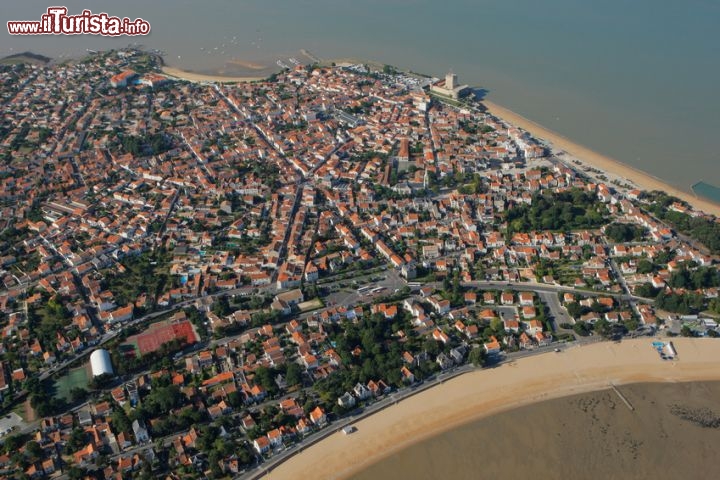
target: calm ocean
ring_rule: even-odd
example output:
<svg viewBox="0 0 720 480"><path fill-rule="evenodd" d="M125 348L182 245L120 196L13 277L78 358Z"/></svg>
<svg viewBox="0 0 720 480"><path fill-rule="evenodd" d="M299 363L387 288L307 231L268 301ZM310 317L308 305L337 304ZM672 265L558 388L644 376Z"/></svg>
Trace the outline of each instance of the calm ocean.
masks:
<svg viewBox="0 0 720 480"><path fill-rule="evenodd" d="M276 60L292 57L307 62L298 50L304 48L323 58L351 57L372 59L439 76L452 68L464 83L488 89L488 98L591 148L646 171L686 191L699 179L720 186L720 155L716 141L720 127L720 61L720 2L713 0L687 0L683 2L664 0L609 0L602 2L585 0L361 0L124 0L68 0L61 2L74 15L84 9L132 18L142 17L153 25L150 36L114 39L89 36L61 37L12 37L4 28L0 38L0 55L30 50L52 56L84 54L86 47L96 50L127 45L132 41L165 51L168 64L188 69L232 73L253 73L225 63L233 59L275 66ZM34 1L1 3L1 20L38 20L50 3Z"/></svg>

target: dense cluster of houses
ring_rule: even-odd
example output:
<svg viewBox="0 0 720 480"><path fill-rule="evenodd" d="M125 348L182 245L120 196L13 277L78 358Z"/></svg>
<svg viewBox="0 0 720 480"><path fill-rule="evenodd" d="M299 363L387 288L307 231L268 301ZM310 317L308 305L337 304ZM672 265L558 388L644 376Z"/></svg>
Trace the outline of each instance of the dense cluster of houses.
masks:
<svg viewBox="0 0 720 480"><path fill-rule="evenodd" d="M269 454L328 424L328 416L320 404L300 405L298 395L275 402L255 374L261 369L284 369L295 363L309 382L317 382L344 368L344 355L360 355L361 351L341 352L328 340L327 327L378 315L391 322L403 317L415 334L440 344L438 353L403 351L401 371L391 374L403 384L414 383L421 364L433 361L442 371L465 362L474 347L494 356L504 349L532 349L554 340L541 314L542 302L533 292L483 291L473 287L479 281L521 282L592 289L601 296L564 293L563 305L578 304L585 312L573 321L656 324L658 314L650 305L619 302L613 295L648 285L663 290L676 269L712 265L715 260L642 211L639 192L620 193L607 184L591 182L565 164L546 158L547 150L525 132L482 112L446 106L401 77L373 75L359 68L298 66L280 73L274 81L212 86L170 81L158 74L135 75L132 61L141 53L130 50L99 55L86 62L1 69L3 114L0 118L0 198L13 200L0 204L0 232L11 231L0 257L1 350L15 355L0 363L0 394L100 341L103 334L149 310L193 299L213 332L234 323L243 333L232 341L188 356L182 369L164 372L186 397L186 407L204 412L212 420L231 415L256 454ZM111 392L112 399L71 414L45 419L34 436L44 454L24 472L31 478L52 474L61 465L87 466L99 455L111 455L105 478L115 478L153 462L154 449L135 449L149 443L154 421L133 423L132 432L119 432L108 419L114 408L140 404L152 380L144 376ZM507 211L532 202L535 195L572 190L589 193L612 222L637 224L647 231L640 242L611 243L603 229L508 232ZM400 300L322 307L305 316L295 315L307 299L302 288L354 270L386 265L418 287ZM124 260L151 252L166 251L168 280L158 292L145 291L132 298L110 281L128 274ZM270 310L278 312L283 323L250 328L257 309L242 308L221 316L211 311L213 293L246 295L259 290L274 293ZM332 402L346 409L384 395L395 385L387 377L357 383ZM174 464L188 466L198 463L197 432L193 429L172 440ZM55 335L38 338L30 328L30 315L52 315L62 322ZM293 421L258 432L269 401ZM61 452L77 427L92 439L69 456ZM431 283L456 278L458 298ZM230 455L221 461L224 472L237 473L242 465ZM650 274L637 271L641 259L659 264ZM676 203L670 208L692 215L703 215ZM718 297L717 287L699 292L707 299ZM407 342L409 332L399 330L396 341ZM287 391L283 378L275 378L279 391Z"/></svg>

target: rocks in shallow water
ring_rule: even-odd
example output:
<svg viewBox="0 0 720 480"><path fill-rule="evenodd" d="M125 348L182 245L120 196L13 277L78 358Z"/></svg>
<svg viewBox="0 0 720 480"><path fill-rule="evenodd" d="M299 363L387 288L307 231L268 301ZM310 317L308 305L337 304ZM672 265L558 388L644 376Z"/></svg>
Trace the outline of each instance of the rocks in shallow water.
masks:
<svg viewBox="0 0 720 480"><path fill-rule="evenodd" d="M693 408L676 404L671 406L670 411L672 414L680 418L691 422L699 426L706 428L720 428L720 416L717 416L713 411L708 408Z"/></svg>

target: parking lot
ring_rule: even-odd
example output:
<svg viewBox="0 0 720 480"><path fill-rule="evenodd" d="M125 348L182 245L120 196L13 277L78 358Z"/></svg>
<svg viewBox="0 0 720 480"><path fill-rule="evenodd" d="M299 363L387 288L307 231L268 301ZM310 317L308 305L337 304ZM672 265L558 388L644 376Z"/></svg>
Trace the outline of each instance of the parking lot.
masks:
<svg viewBox="0 0 720 480"><path fill-rule="evenodd" d="M332 305L353 306L363 302L370 302L375 297L381 297L392 294L406 285L406 283L393 268L388 270L376 273L359 281L349 279L333 284L334 290L324 298L326 305ZM365 291L358 293L358 289L364 287L370 287ZM380 291L372 292L372 288L383 287Z"/></svg>
<svg viewBox="0 0 720 480"><path fill-rule="evenodd" d="M10 433L14 430L18 430L22 429L26 425L22 418L17 414L13 412L4 416L0 420L0 437L3 437Z"/></svg>

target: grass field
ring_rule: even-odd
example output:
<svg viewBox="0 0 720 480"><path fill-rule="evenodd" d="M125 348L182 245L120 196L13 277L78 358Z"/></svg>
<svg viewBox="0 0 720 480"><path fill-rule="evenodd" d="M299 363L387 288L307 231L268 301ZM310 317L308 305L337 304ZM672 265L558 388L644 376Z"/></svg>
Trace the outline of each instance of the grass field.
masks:
<svg viewBox="0 0 720 480"><path fill-rule="evenodd" d="M89 381L88 369L87 365L68 371L66 374L56 379L54 384L55 390L55 396L60 397L66 400L70 400L70 391L74 388L81 388L86 389Z"/></svg>

